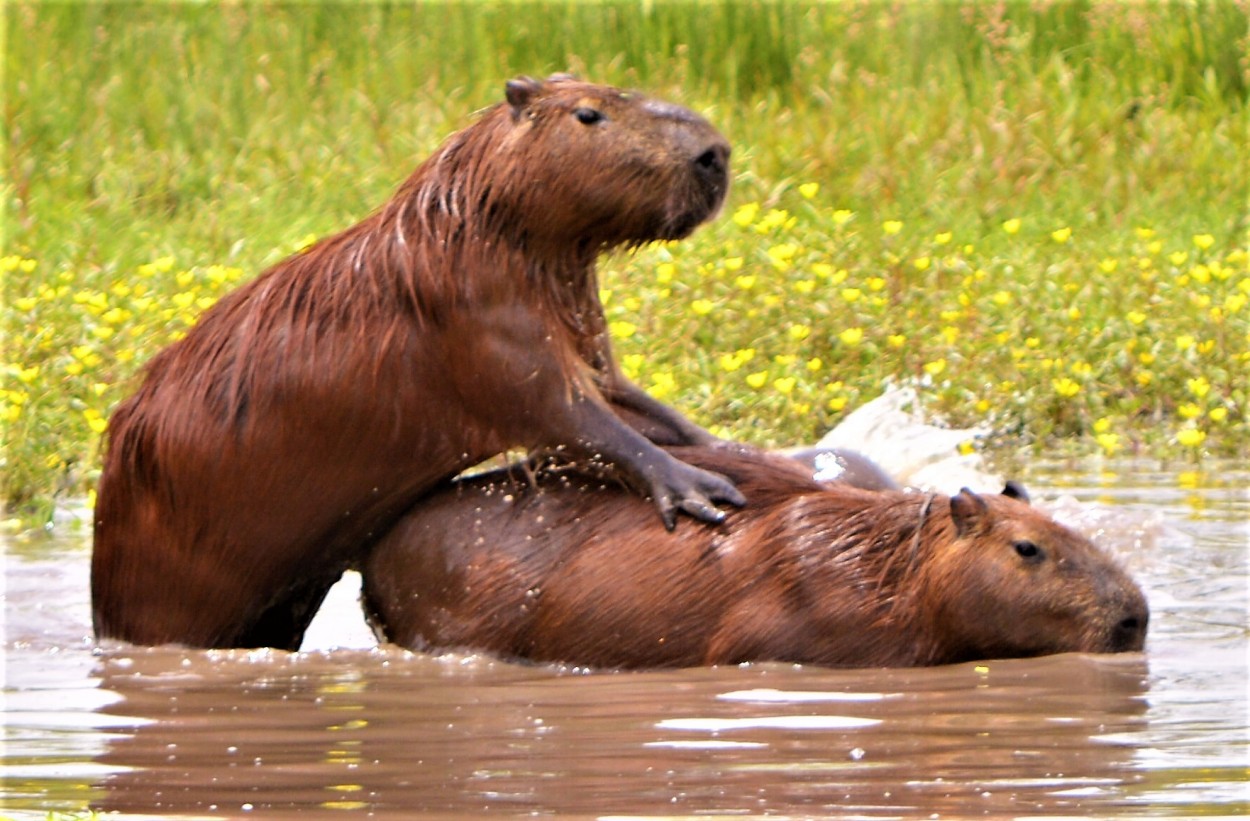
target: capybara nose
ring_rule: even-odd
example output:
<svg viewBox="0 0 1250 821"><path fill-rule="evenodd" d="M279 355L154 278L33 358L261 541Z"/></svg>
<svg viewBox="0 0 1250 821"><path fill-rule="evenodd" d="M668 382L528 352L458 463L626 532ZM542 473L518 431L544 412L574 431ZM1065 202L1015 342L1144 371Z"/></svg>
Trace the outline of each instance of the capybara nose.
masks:
<svg viewBox="0 0 1250 821"><path fill-rule="evenodd" d="M707 148L695 158L694 163L699 172L715 179L723 180L727 178L728 172L728 160L730 151L728 146L717 143Z"/></svg>
<svg viewBox="0 0 1250 821"><path fill-rule="evenodd" d="M1144 603L1133 602L1125 611L1113 629L1111 639L1112 648L1113 652L1125 652L1142 650L1144 645L1149 616Z"/></svg>

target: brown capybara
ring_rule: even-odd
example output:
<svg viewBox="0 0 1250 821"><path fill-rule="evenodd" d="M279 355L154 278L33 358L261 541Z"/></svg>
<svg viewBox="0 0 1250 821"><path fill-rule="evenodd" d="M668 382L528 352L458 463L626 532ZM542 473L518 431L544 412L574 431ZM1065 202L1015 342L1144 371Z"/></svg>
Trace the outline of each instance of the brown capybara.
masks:
<svg viewBox="0 0 1250 821"><path fill-rule="evenodd" d="M709 522L722 518L715 502L742 503L742 495L725 478L682 463L654 444L710 442L712 436L625 380L611 356L596 277L596 258L604 249L684 236L719 210L727 190L729 145L707 121L682 107L558 75L544 82L523 78L507 83L505 99L441 146L376 214L278 265L219 301L185 337L152 359L141 386L112 416L95 512L92 593L96 635L147 644L296 648L327 589L418 496L475 463L512 447L561 450L613 465L632 488L650 497L669 527L679 509Z"/></svg>
<svg viewBox="0 0 1250 821"><path fill-rule="evenodd" d="M642 513L643 502L586 474L554 472L531 479L503 471L458 481L415 507L376 545L363 570L365 607L379 637L413 649L472 649L514 658L613 668L692 666L770 660L837 666L918 666L1057 653L1133 651L1143 648L1148 616L1146 600L1132 579L1092 543L1029 506L1018 486L1010 483L1003 495L980 496L965 489L953 497L816 483L797 463L782 457L724 447L676 449L679 458L732 478L750 501L716 527L683 522L671 533Z"/></svg>

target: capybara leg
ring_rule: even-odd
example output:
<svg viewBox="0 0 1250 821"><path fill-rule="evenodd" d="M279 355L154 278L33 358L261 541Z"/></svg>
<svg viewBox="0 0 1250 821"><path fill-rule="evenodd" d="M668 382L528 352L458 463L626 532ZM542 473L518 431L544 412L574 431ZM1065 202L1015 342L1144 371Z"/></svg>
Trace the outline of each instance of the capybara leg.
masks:
<svg viewBox="0 0 1250 821"><path fill-rule="evenodd" d="M535 448L561 449L615 466L628 485L651 496L667 528L672 529L679 510L706 522L721 522L725 514L716 507L717 500L741 506L746 499L726 477L682 463L621 420L605 400L588 367L570 369L569 363L579 362L576 352L553 349L542 313L524 305L506 304L483 310L470 324L448 327L447 338L457 340L457 354L466 362L480 363L476 368L452 368L451 375L467 404L504 425L503 438ZM481 379L481 372L492 373L492 379Z"/></svg>
<svg viewBox="0 0 1250 821"><path fill-rule="evenodd" d="M335 580L324 578L308 582L292 590L282 599L269 607L238 637L237 647L271 647L294 652L298 650L309 625Z"/></svg>
<svg viewBox="0 0 1250 821"><path fill-rule="evenodd" d="M656 400L640 388L621 376L612 389L605 392L605 396L623 418L633 427L656 444L667 446L696 445L708 445L719 441L712 434L689 420L678 411Z"/></svg>

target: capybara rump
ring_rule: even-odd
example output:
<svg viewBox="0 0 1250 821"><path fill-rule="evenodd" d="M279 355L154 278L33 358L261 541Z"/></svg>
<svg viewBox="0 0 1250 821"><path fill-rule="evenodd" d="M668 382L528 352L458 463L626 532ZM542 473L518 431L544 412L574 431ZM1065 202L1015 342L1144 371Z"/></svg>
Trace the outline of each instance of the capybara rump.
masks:
<svg viewBox="0 0 1250 821"><path fill-rule="evenodd" d="M683 108L617 89L556 77L544 82L523 78L507 83L505 99L441 146L377 213L275 266L213 305L185 337L152 358L140 387L112 416L95 512L92 593L95 634L137 643L296 648L326 590L416 498L466 468L509 448L562 451L610 464L634 491L649 497L669 527L679 510L712 522L722 518L717 502L742 503L742 496L725 477L682 463L656 445L708 443L713 437L624 378L612 357L594 268L598 254L613 247L683 237L718 211L729 185L727 142L706 120Z"/></svg>
<svg viewBox="0 0 1250 821"><path fill-rule="evenodd" d="M380 637L413 649L475 649L511 658L614 668L693 666L771 660L838 666L916 666L1057 653L1134 651L1143 648L1149 610L1140 590L1121 568L1089 541L1032 508L1015 484L1000 494L981 496L965 490L952 497L816 483L795 461L724 445L673 450L680 459L732 478L750 501L717 526L684 521L671 533L646 512L644 502L590 475L565 470L529 476L516 469L457 481L416 506L377 544L364 569L365 608Z"/></svg>

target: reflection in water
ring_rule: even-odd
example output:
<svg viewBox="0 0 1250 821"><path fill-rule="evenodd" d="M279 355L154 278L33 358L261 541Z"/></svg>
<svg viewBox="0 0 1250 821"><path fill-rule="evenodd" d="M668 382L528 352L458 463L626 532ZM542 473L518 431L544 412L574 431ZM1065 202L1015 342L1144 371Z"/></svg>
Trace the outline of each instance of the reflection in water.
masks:
<svg viewBox="0 0 1250 821"><path fill-rule="evenodd" d="M1067 656L923 670L832 671L777 665L655 673L593 674L503 664L475 657L432 658L391 649L342 655L262 653L184 653L162 650L110 655L100 660L101 685L125 697L104 709L108 714L142 719L129 734L115 736L97 761L111 772L95 807L132 813L232 813L366 807L399 817L416 809L472 816L486 810L642 815L787 810L864 815L964 814L969 809L1003 815L1071 810L1095 794L1105 808L1129 802L1128 787L1138 781L1129 737L1142 730L1148 676L1144 656Z"/></svg>
<svg viewBox="0 0 1250 821"><path fill-rule="evenodd" d="M1137 463L1117 476L1062 467L1027 477L1038 503L1119 555L1143 585L1153 610L1146 655L1052 657L912 670L830 670L776 664L628 674L506 664L475 656L432 657L393 649L314 650L298 653L92 647L88 601L86 538L6 544L3 816L43 821L48 811L97 807L136 817L289 817L294 810L325 818L357 810L381 818L547 815L594 817L1013 817L1023 816L1152 817L1234 816L1250 811L1247 795L1247 541L1250 537L1250 474L1231 466L1187 487L1174 475ZM363 624L351 595L330 603L318 648L358 642Z"/></svg>

